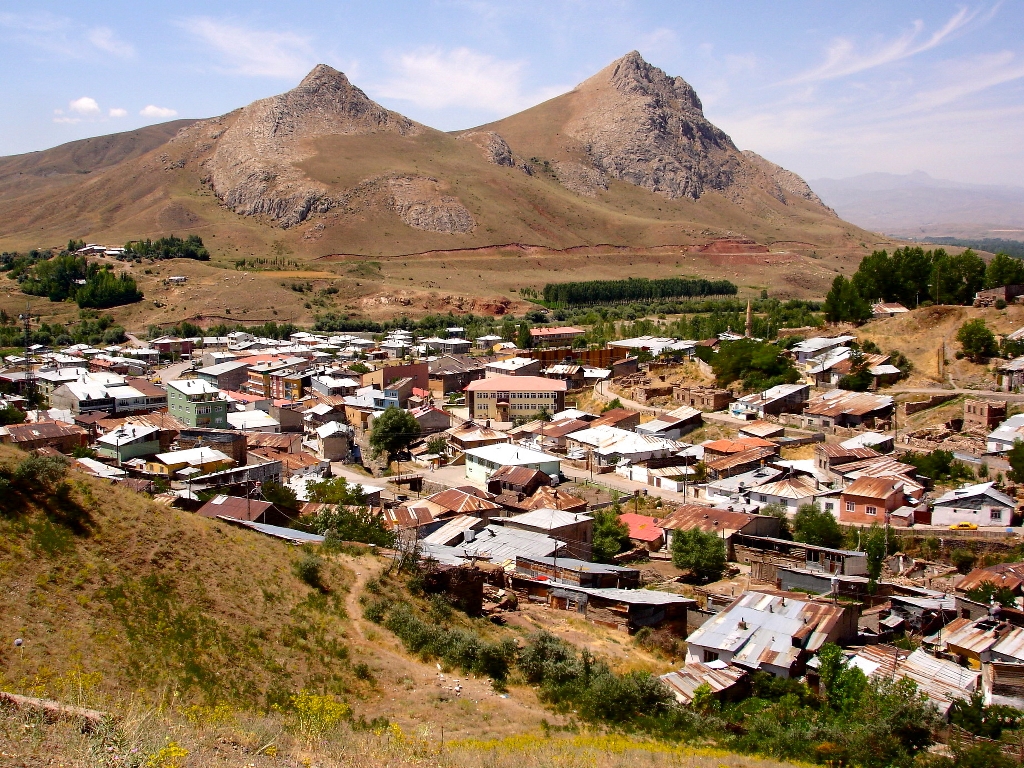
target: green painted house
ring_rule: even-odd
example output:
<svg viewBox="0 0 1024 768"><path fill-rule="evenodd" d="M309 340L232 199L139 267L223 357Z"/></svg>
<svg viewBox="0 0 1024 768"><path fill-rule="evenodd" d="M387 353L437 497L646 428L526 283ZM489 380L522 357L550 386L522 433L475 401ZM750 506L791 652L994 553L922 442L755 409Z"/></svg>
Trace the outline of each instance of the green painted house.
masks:
<svg viewBox="0 0 1024 768"><path fill-rule="evenodd" d="M96 442L96 451L99 456L116 460L119 464L133 458L146 457L152 456L160 452L159 429L155 427L145 426L126 423L98 438Z"/></svg>
<svg viewBox="0 0 1024 768"><path fill-rule="evenodd" d="M167 382L168 413L191 427L220 428L229 428L226 416L228 404L219 398L219 390L204 379L181 379Z"/></svg>

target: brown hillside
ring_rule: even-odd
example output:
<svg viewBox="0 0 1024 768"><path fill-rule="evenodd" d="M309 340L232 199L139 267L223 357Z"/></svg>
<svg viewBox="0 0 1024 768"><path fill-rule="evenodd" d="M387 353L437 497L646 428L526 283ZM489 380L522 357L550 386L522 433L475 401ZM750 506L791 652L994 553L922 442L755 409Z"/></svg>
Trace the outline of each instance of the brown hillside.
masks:
<svg viewBox="0 0 1024 768"><path fill-rule="evenodd" d="M878 238L836 218L796 175L734 145L731 138L704 118L699 98L688 84L648 64L634 51L566 94L487 126L457 134L445 134L380 107L338 71L319 65L294 89L220 117L189 123L168 140L173 123L0 161L0 250L56 246L72 237L117 245L133 238L200 234L221 266L236 258L281 254L298 261L334 255L384 260L379 282L340 286L387 306L432 308L431 290L484 299L491 306L511 288L578 276L575 271L596 265L562 258L567 249L604 246L629 249L630 259L614 258L601 268L601 276L656 275L690 249L721 237L748 238L784 256L791 269L773 273L761 262L736 271L709 258L686 258L686 272L736 278L745 285L778 288L781 295L822 295L836 270L848 270ZM538 248L544 262L542 270L511 270L504 254L486 259L484 250L508 247ZM188 312L206 316L222 311L222 297L200 290ZM461 254L444 274L425 253ZM276 305L290 319L306 319L300 301Z"/></svg>

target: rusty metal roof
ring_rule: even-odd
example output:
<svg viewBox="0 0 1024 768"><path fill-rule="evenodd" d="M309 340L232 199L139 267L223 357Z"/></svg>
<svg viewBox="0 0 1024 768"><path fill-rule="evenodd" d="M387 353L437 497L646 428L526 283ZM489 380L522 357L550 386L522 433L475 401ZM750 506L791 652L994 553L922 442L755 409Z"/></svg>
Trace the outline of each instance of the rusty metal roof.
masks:
<svg viewBox="0 0 1024 768"><path fill-rule="evenodd" d="M889 396L883 396L867 393L846 391L837 389L829 391L810 401L804 409L804 413L811 415L835 417L843 415L862 416L881 410L892 407L893 403L893 398Z"/></svg>
<svg viewBox="0 0 1024 768"><path fill-rule="evenodd" d="M728 689L740 682L748 675L747 671L736 666L719 662L703 663L695 661L688 663L679 671L660 676L661 681L666 684L681 704L686 705L692 702L696 689L706 683L715 694Z"/></svg>
<svg viewBox="0 0 1024 768"><path fill-rule="evenodd" d="M986 583L990 583L999 588L1004 588L1020 592L1024 586L1024 563L1004 563L982 568L975 568L954 585L959 592L966 592L974 589Z"/></svg>
<svg viewBox="0 0 1024 768"><path fill-rule="evenodd" d="M869 477L865 476L855 480L842 491L843 495L857 496L875 499L884 500L895 494L903 492L903 480L893 477Z"/></svg>
<svg viewBox="0 0 1024 768"><path fill-rule="evenodd" d="M718 472L773 457L779 449L773 444L771 448L767 447L759 447L732 454L721 458L706 462L706 466L710 469Z"/></svg>
<svg viewBox="0 0 1024 768"><path fill-rule="evenodd" d="M706 531L733 531L740 530L757 517L755 515L696 505L688 504L680 507L658 522L658 528L673 530L686 530L696 528Z"/></svg>

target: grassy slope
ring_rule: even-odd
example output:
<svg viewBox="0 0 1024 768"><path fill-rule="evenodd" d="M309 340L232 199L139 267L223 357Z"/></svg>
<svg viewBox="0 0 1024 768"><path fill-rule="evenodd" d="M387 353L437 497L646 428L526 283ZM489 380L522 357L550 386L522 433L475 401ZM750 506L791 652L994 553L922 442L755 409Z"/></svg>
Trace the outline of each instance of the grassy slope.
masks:
<svg viewBox="0 0 1024 768"><path fill-rule="evenodd" d="M0 637L25 639L24 653L16 653L6 639L0 652L0 677L17 689L59 694L82 675L102 694L117 697L139 688L149 698L177 689L186 701L227 701L255 708L274 703L307 686L344 693L361 689L351 672L346 637L349 628L342 602L352 574L339 565L330 565L324 576L330 592L322 595L297 579L292 568L300 552L281 542L156 504L136 494L72 472L73 493L89 519L84 532L77 536L33 506L14 516L0 517L0 573L6 588L0 594ZM24 456L18 450L0 449L0 461L11 466Z"/></svg>

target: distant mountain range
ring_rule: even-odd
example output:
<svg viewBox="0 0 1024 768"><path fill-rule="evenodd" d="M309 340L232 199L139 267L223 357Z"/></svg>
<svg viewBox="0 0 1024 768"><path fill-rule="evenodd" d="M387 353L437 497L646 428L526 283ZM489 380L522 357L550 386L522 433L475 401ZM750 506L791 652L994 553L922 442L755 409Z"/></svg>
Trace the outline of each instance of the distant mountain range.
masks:
<svg viewBox="0 0 1024 768"><path fill-rule="evenodd" d="M193 231L211 239L213 255L260 253L275 243L301 257L341 254L387 256L522 243L557 249L602 243L643 247L706 242L713 237L744 236L761 243L790 242L812 248L856 247L870 236L838 218L798 176L750 152L740 151L728 135L705 118L699 97L688 83L649 64L634 50L567 93L515 115L475 129L445 134L378 105L336 69L320 64L294 89L211 119L169 124L0 160L0 246L15 248L58 244L74 237L105 243Z"/></svg>
<svg viewBox="0 0 1024 768"><path fill-rule="evenodd" d="M933 178L922 171L903 175L873 173L842 179L823 178L809 182L810 187L842 218L866 229L891 235L917 239L926 239L938 237L970 238L988 238L1024 240L1024 187L971 184Z"/></svg>

